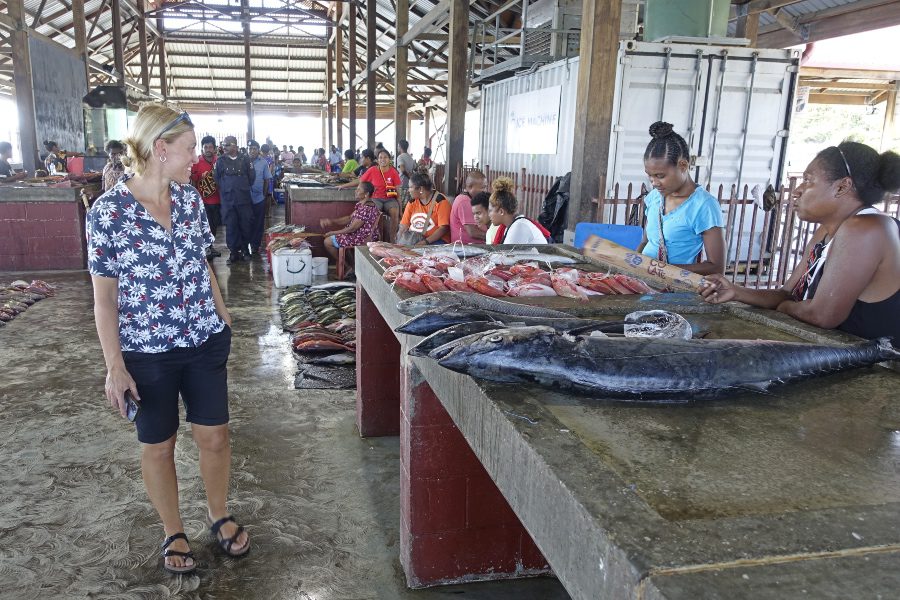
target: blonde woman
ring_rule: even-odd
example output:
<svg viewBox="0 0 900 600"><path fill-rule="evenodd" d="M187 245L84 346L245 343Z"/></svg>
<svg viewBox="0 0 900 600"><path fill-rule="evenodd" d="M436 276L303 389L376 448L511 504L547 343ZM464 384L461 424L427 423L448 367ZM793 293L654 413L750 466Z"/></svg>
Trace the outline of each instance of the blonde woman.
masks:
<svg viewBox="0 0 900 600"><path fill-rule="evenodd" d="M162 521L165 538L162 548L164 570L174 573L190 573L196 566L180 516L174 454L178 422L178 399L181 394L200 455L200 468L207 494L207 518L222 549L231 556L244 555L250 548L248 535L227 512L226 501L231 459L228 419L226 366L231 346L231 318L204 253L213 241L200 195L189 183L192 165L197 162L196 138L190 117L161 105L146 105L139 111L129 139L127 160L134 175L122 179L95 202L87 216L86 226L95 304L95 319L107 369L105 392L110 405L124 417L129 414L128 394L139 406L135 421L138 439L142 444L142 472L147 492Z"/></svg>

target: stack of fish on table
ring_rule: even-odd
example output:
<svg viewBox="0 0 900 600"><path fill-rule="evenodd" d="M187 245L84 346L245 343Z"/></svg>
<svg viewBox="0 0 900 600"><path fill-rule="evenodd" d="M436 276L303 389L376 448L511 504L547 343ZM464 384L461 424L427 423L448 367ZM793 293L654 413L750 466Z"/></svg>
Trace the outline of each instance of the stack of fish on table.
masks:
<svg viewBox="0 0 900 600"><path fill-rule="evenodd" d="M23 280L16 280L5 286L0 287L0 327L4 326L35 303L55 294L55 288L43 280L33 280L29 283Z"/></svg>
<svg viewBox="0 0 900 600"><path fill-rule="evenodd" d="M581 261L572 257L540 252L535 248L493 251L469 246L452 246L411 248L380 242L369 242L369 251L385 267L383 278L394 285L412 293L420 294L445 291L474 292L493 297L519 297L560 296L587 301L589 296L657 293L641 280L619 273L601 273L578 269L570 266Z"/></svg>
<svg viewBox="0 0 900 600"><path fill-rule="evenodd" d="M744 392L769 395L771 388L804 379L900 359L900 355L887 337L841 346L761 340L729 339L698 339L683 316L661 310L632 313L620 322L575 317L562 311L515 303L465 292L437 292L399 301L398 311L412 318L395 330L401 333L426 337L410 350L410 355L435 359L442 367L488 381L534 385L554 390L570 391L605 400L650 403L681 403L732 396Z"/></svg>
<svg viewBox="0 0 900 600"><path fill-rule="evenodd" d="M282 328L291 334L291 347L299 369L295 382L296 388L355 388L356 332L356 284L345 282L330 282L312 286L293 286L285 288L279 300Z"/></svg>

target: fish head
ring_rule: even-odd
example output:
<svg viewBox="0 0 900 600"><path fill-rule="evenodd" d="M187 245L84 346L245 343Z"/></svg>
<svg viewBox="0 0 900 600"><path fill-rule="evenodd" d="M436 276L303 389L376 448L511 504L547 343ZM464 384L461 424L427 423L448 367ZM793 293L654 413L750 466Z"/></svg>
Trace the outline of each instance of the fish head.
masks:
<svg viewBox="0 0 900 600"><path fill-rule="evenodd" d="M398 302L397 307L398 311L407 316L416 316L427 311L442 307L446 307L451 304L446 296L439 292L424 294L412 297Z"/></svg>
<svg viewBox="0 0 900 600"><path fill-rule="evenodd" d="M433 351L430 356L438 359L439 365L456 371L477 374L477 370L482 368L495 369L517 356L527 357L544 341L549 337L558 338L559 334L553 328L544 326L526 326L510 328L497 329L464 337ZM452 345L450 351L441 358L435 357L436 352Z"/></svg>

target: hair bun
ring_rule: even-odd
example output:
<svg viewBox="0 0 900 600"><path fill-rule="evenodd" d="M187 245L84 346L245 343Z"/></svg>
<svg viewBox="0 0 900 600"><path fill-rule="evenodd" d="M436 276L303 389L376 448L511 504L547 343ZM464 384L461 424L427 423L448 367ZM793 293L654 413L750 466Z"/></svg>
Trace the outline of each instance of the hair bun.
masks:
<svg viewBox="0 0 900 600"><path fill-rule="evenodd" d="M892 151L887 151L878 156L878 160L876 174L876 180L881 187L888 192L895 193L900 189L900 155Z"/></svg>
<svg viewBox="0 0 900 600"><path fill-rule="evenodd" d="M495 193L511 193L514 185L512 180L508 177L499 177L492 181L492 188Z"/></svg>
<svg viewBox="0 0 900 600"><path fill-rule="evenodd" d="M674 129L672 124L663 121L659 121L652 124L649 128L649 133L653 139L659 139L667 137L673 133Z"/></svg>

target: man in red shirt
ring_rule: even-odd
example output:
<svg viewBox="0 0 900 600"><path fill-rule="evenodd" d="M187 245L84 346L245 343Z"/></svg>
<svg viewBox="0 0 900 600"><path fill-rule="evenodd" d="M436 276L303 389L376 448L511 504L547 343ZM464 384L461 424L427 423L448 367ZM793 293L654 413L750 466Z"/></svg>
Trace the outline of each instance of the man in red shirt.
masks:
<svg viewBox="0 0 900 600"><path fill-rule="evenodd" d="M211 136L205 136L201 142L202 153L197 163L193 164L191 168L191 183L199 191L204 203L211 232L216 237L217 230L221 223L221 200L217 184L214 177L214 166L217 159L217 147L216 140ZM208 260L222 255L219 251L211 246L207 254Z"/></svg>

